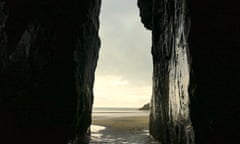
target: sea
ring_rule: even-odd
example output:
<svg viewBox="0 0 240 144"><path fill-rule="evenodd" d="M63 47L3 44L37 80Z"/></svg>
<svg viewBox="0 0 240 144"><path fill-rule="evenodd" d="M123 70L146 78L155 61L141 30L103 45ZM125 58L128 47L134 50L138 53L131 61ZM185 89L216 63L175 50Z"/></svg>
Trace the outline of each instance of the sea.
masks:
<svg viewBox="0 0 240 144"><path fill-rule="evenodd" d="M147 116L149 115L149 111L143 111L138 109L140 108L135 108L119 107L94 107L93 110L93 118L102 119L111 117L111 118L134 116Z"/></svg>

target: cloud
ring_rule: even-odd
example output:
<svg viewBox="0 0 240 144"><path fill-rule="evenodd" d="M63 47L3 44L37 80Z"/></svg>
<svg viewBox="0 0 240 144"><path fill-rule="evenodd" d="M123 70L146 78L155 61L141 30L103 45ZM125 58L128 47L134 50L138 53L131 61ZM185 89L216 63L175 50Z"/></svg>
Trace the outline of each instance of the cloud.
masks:
<svg viewBox="0 0 240 144"><path fill-rule="evenodd" d="M131 104L135 106L141 105L150 99L151 91L152 76L151 39L151 33L144 28L140 21L138 8L137 7L137 0L103 0L102 2L103 6L102 7L100 23L101 23L100 30L100 35L102 42L98 64L96 74L96 81L94 91L96 100L96 106L101 105L101 101L106 104L106 101L101 100L104 96L104 99L108 99L109 104L113 104L117 98L117 103L127 106ZM127 99L130 103L125 103Z"/></svg>
<svg viewBox="0 0 240 144"><path fill-rule="evenodd" d="M113 81L112 84L115 85L127 85L129 83L126 81Z"/></svg>

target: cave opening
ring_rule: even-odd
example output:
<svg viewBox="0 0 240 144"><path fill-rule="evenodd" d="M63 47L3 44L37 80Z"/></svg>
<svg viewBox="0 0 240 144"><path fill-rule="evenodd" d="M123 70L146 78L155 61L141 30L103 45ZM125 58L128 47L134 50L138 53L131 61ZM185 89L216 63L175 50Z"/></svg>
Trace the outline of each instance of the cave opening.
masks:
<svg viewBox="0 0 240 144"><path fill-rule="evenodd" d="M151 45L151 32L144 28L141 22L137 5L137 0L131 1L123 0L104 0L102 3L100 17L100 29L101 47L95 75L93 112L92 119L92 136L97 143L97 133L94 131L101 129L101 125L106 127L105 131L101 131L103 134L100 141L117 142L131 142L129 135L132 135L132 141L138 135L144 134L147 136L148 132L149 110L139 110L142 106L147 105L149 106L152 90L152 68ZM117 141L111 141L111 138L105 138L109 135ZM121 135L116 139L116 130ZM143 140L141 137L139 140Z"/></svg>
<svg viewBox="0 0 240 144"><path fill-rule="evenodd" d="M74 0L67 2L63 0L38 0L34 1L28 0L0 0L0 135L1 143L23 143L27 144L58 143L66 143L70 140L76 139L77 143L84 144L85 138L89 138L89 127L91 123L93 96L93 86L100 45L99 30L99 15L102 0L92 0L84 1ZM239 127L240 115L239 98L239 55L238 51L239 47L239 5L234 2L228 2L216 0L209 1L169 0L138 0L138 5L140 12L141 21L147 29L152 30L153 81L153 89L150 114L150 132L152 136L163 144L185 143L189 144L228 143L239 143ZM128 42L140 45L145 38L140 39L135 43L130 37L136 38L141 35L134 25L132 31L124 32L124 38L128 38ZM137 62L132 67L128 67L127 70L137 65L140 60L133 59L136 52L140 51L139 46L134 48L131 44L130 50L123 55L131 58ZM127 79L118 79L109 83L121 86L128 86L132 83ZM117 34L116 30L129 24L112 21L109 22L115 24L111 38ZM109 47L103 46L101 50L101 54L109 48L121 50L127 47L116 48L117 43L111 39L115 45ZM118 51L117 55L111 55L115 58L119 57L125 65L130 65L130 60L125 60ZM107 12L118 20L126 20L127 16L118 16L109 11ZM116 4L112 9L116 10L120 7L115 0L104 0L103 4L110 1ZM133 77L145 70L151 69L143 67L135 71ZM127 13L131 8L127 5L121 9L121 13ZM97 106L99 96L95 90L96 98L93 106ZM108 68L113 71L118 67L115 62L113 67ZM110 103L115 106L122 105L119 100L117 103ZM112 95L108 97L122 97L122 95L116 96ZM125 98L124 105L130 100ZM105 77L102 81L109 82ZM96 83L100 80L97 75ZM100 70L100 63L96 75ZM149 44L144 50L150 48ZM120 0L124 3L128 0ZM107 58L108 62L113 60ZM96 84L95 88L100 88ZM102 127L97 127L103 131Z"/></svg>

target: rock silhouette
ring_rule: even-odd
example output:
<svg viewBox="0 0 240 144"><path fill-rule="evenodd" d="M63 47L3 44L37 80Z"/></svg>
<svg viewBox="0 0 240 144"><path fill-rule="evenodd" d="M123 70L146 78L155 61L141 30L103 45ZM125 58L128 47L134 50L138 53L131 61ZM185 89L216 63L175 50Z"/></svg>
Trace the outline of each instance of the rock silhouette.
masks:
<svg viewBox="0 0 240 144"><path fill-rule="evenodd" d="M94 74L97 64L100 41L98 34L99 30L99 16L101 5L101 0L67 0L26 0L22 1L16 0L0 0L0 139L1 143L30 143L66 143L71 140L86 140L90 133L89 128L91 121L92 104L94 98L93 94ZM205 0L201 1L179 0L138 0L135 5L139 7L141 21L147 29L152 31L153 81L153 92L151 104L150 127L150 132L152 136L163 144L173 144L182 143L190 144L237 143L239 136L239 123L240 115L238 81L239 83L239 63L237 50L240 45L239 36L240 30L239 11L238 4L233 1Z"/></svg>

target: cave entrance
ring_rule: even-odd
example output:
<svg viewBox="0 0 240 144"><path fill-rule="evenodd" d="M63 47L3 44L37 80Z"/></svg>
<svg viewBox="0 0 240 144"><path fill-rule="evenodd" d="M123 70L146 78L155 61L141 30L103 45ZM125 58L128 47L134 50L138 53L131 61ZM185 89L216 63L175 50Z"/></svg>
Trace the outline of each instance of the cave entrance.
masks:
<svg viewBox="0 0 240 144"><path fill-rule="evenodd" d="M140 20L139 11L137 7L137 1L121 0L103 0L100 18L100 28L101 46L98 64L95 76L94 94L95 96L94 101L93 118L92 135L96 142L98 137L101 142L104 141L113 143L126 142L135 142L137 136L139 136L139 141L148 140L141 135L146 135L148 132L148 119L149 111L141 111L137 109L150 102L152 86L151 36L151 32L145 29Z"/></svg>

